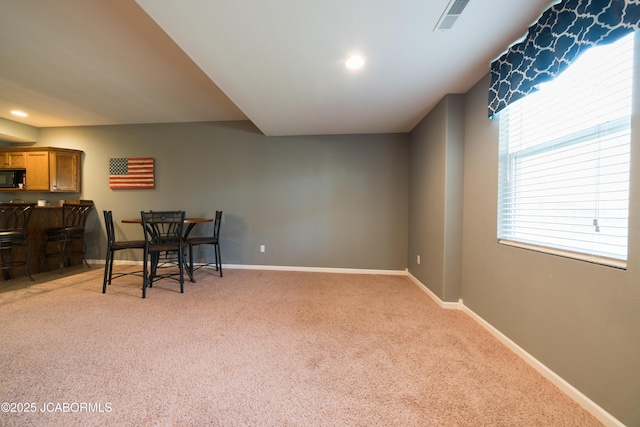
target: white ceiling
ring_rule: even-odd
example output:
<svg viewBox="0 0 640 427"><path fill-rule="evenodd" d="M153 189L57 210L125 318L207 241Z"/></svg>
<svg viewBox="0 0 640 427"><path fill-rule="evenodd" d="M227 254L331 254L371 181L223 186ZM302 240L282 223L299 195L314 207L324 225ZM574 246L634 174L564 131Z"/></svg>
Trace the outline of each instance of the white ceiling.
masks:
<svg viewBox="0 0 640 427"><path fill-rule="evenodd" d="M450 0L94 0L0 0L0 117L38 127L175 122L251 120L265 135L294 135L409 132L440 99L448 93L464 93L489 71L489 63L525 33L527 29L554 0L471 0L451 30L433 30ZM359 52L366 57L366 67L355 72L346 69L342 63L350 52ZM31 115L23 119L10 115L12 109L23 109Z"/></svg>

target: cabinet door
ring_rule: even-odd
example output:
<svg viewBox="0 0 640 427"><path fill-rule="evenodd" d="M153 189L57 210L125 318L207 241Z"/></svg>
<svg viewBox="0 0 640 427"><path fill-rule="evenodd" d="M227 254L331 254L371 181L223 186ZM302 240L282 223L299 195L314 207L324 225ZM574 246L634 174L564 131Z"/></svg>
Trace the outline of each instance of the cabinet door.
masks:
<svg viewBox="0 0 640 427"><path fill-rule="evenodd" d="M12 168L25 168L26 166L25 153L17 152L15 153L8 153L9 167Z"/></svg>
<svg viewBox="0 0 640 427"><path fill-rule="evenodd" d="M21 152L9 152L8 155L8 159L9 167L12 168L24 168L26 167L25 158L25 153Z"/></svg>
<svg viewBox="0 0 640 427"><path fill-rule="evenodd" d="M60 152L51 152L50 158L51 166L50 170L51 174L50 178L51 182L51 191L64 192L79 192L79 155L76 153Z"/></svg>
<svg viewBox="0 0 640 427"><path fill-rule="evenodd" d="M8 152L0 152L0 168L20 169L25 168L25 152L16 152L10 151Z"/></svg>
<svg viewBox="0 0 640 427"><path fill-rule="evenodd" d="M26 160L26 180L27 190L32 191L49 191L50 187L49 174L49 152L28 152L25 154Z"/></svg>
<svg viewBox="0 0 640 427"><path fill-rule="evenodd" d="M0 168L9 168L10 163L9 162L9 152L0 152Z"/></svg>

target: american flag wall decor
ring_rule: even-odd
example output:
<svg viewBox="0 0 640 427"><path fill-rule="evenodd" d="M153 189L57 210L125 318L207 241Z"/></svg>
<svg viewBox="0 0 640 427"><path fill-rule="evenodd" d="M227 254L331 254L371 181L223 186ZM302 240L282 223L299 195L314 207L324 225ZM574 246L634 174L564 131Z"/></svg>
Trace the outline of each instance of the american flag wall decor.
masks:
<svg viewBox="0 0 640 427"><path fill-rule="evenodd" d="M115 190L126 189L154 189L154 158L111 158L109 164L109 182L110 188Z"/></svg>

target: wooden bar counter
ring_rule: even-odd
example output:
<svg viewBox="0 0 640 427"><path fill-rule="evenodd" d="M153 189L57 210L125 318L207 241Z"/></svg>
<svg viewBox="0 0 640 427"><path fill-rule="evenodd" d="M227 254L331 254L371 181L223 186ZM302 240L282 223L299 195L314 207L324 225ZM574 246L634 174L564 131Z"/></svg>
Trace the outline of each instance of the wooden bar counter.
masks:
<svg viewBox="0 0 640 427"><path fill-rule="evenodd" d="M45 230L52 227L58 227L62 226L62 206L36 206L33 211L30 220L27 233L27 244L31 257L30 256L29 270L32 276L40 272L49 271L59 269L59 262L57 258L50 258L45 260L43 256L43 244L45 240ZM0 281L19 277L26 276L25 266L20 266L5 271L9 273L9 277L5 276L0 278ZM22 248L12 249L11 256L18 260L24 260L27 256ZM82 263L82 256L73 256L70 263L74 265Z"/></svg>

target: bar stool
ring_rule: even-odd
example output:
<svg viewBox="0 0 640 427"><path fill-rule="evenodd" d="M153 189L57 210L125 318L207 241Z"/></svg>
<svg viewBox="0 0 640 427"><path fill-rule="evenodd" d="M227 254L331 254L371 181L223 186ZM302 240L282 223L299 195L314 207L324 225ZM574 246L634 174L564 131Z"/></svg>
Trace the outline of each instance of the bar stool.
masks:
<svg viewBox="0 0 640 427"><path fill-rule="evenodd" d="M1 263L0 268L3 272L6 280L10 280L10 269L24 265L26 274L32 281L34 280L30 273L29 268L30 254L27 243L27 230L29 222L35 203L0 203L0 259ZM24 260L16 257L13 248L23 248L25 255Z"/></svg>
<svg viewBox="0 0 640 427"><path fill-rule="evenodd" d="M85 264L90 267L85 258L85 254L86 244L84 240L84 236L86 219L90 211L94 206L93 201L87 200L79 200L75 201L67 201L63 204L62 211L62 226L51 228L45 230L45 240L43 244L43 255L45 266L49 258L57 258L59 262L60 273L62 274L65 260L66 259L71 266L71 258L76 255L81 255ZM56 249L53 251L48 251L49 247L53 244ZM74 247L75 242L81 242L75 246L80 246L80 250Z"/></svg>

